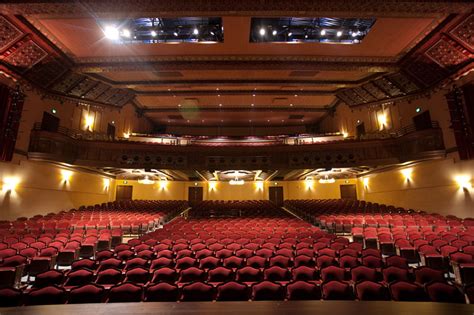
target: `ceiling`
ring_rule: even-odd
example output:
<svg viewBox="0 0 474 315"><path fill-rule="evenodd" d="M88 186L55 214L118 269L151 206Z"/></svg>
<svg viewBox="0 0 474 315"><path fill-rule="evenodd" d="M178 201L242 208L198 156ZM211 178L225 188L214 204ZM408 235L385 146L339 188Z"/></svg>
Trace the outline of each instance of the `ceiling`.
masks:
<svg viewBox="0 0 474 315"><path fill-rule="evenodd" d="M469 1L406 1L402 3L381 3L373 0L353 4L349 11L346 1L317 1L302 0L291 6L289 1L239 1L223 2L206 0L178 5L173 1L161 1L150 6L146 3L125 0L115 1L64 1L54 5L46 1L14 1L0 6L0 10L11 23L24 33L30 32L36 42L47 45L49 54L30 64L32 70L18 69L26 78L58 93L106 104L122 106L131 100L149 118L158 125L189 126L277 126L314 124L341 101L351 105L359 105L417 92L433 83L420 76L433 77L420 67L407 71L408 59L418 60L417 51L427 45L434 36L462 20L474 7ZM362 17L375 18L375 22L360 44L347 44L276 42L250 42L251 19L257 17L292 17ZM118 43L105 38L103 30L109 23L116 24L130 18L155 17L221 17L224 31L223 42L213 43ZM463 66L469 59L469 54L463 53L466 58L460 58L456 66ZM54 64L61 57L60 68Z"/></svg>

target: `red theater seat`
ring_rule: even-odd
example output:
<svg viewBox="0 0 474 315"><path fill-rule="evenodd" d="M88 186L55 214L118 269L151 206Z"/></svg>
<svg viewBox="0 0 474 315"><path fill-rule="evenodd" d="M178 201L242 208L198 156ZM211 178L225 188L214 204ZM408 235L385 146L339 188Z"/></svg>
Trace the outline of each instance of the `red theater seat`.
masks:
<svg viewBox="0 0 474 315"><path fill-rule="evenodd" d="M104 299L105 293L105 289L101 286L92 283L82 286L71 289L68 296L68 304L73 304L94 303L101 303Z"/></svg>
<svg viewBox="0 0 474 315"><path fill-rule="evenodd" d="M236 282L231 281L221 284L217 288L217 292L216 301L249 301L249 289L246 285Z"/></svg>
<svg viewBox="0 0 474 315"><path fill-rule="evenodd" d="M285 291L283 287L279 284L273 282L267 281L263 281L252 286L252 300L256 301L269 300L283 300L285 297Z"/></svg>

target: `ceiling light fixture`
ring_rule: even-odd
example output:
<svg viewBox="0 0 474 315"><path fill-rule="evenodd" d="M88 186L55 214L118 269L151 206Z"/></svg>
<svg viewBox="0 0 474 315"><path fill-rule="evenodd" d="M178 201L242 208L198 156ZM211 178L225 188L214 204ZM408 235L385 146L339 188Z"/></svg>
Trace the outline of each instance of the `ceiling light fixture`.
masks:
<svg viewBox="0 0 474 315"><path fill-rule="evenodd" d="M322 36L326 35L326 31L323 29L322 31L321 29L320 35L322 35Z"/></svg>
<svg viewBox="0 0 474 315"><path fill-rule="evenodd" d="M131 37L131 33L130 30L126 29L125 28L122 32L122 36L127 37L125 38L129 38Z"/></svg>
<svg viewBox="0 0 474 315"><path fill-rule="evenodd" d="M276 36L277 34L277 30L273 30L272 33L273 36Z"/></svg>
<svg viewBox="0 0 474 315"><path fill-rule="evenodd" d="M333 178L329 178L328 175L325 175L324 178L319 179L319 183L323 184L334 183L335 181L335 179Z"/></svg>
<svg viewBox="0 0 474 315"><path fill-rule="evenodd" d="M337 37L341 37L342 35L342 31L337 31L336 35Z"/></svg>
<svg viewBox="0 0 474 315"><path fill-rule="evenodd" d="M105 37L111 40L117 40L119 37L119 31L116 27L112 26L106 26L104 30L103 30Z"/></svg>
<svg viewBox="0 0 474 315"><path fill-rule="evenodd" d="M261 36L265 36L266 32L267 31L263 28L260 28L259 33Z"/></svg>
<svg viewBox="0 0 474 315"><path fill-rule="evenodd" d="M155 181L151 179L147 176L146 175L144 179L138 179L138 183L141 184L147 185L151 185L155 183Z"/></svg>
<svg viewBox="0 0 474 315"><path fill-rule="evenodd" d="M193 33L194 35L198 35L199 34L199 30L196 28L194 28Z"/></svg>
<svg viewBox="0 0 474 315"><path fill-rule="evenodd" d="M156 31L152 30L154 31L151 31L151 35L152 37L156 37L157 35Z"/></svg>
<svg viewBox="0 0 474 315"><path fill-rule="evenodd" d="M176 38L178 35L178 33L177 32L173 32L173 34Z"/></svg>

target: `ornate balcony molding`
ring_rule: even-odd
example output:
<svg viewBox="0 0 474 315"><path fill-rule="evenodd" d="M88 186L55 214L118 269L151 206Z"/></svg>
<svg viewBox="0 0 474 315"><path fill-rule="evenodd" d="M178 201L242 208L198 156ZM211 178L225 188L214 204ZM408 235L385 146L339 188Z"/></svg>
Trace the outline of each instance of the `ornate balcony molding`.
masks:
<svg viewBox="0 0 474 315"><path fill-rule="evenodd" d="M123 141L95 141L75 139L63 134L38 130L32 130L28 156L30 160L56 162L89 167L144 168L193 170L206 168L212 170L237 169L291 169L333 167L379 166L426 159L444 157L445 151L441 129L434 128L420 131L413 131L399 137L380 140L351 140L325 144L258 146L224 146L220 147L206 146L175 146L154 144L134 143Z"/></svg>

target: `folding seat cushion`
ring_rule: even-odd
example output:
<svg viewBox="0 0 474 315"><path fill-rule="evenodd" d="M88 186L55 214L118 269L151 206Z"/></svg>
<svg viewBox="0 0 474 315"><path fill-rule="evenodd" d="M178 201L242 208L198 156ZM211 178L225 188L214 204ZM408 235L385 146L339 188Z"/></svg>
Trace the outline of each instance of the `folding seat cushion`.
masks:
<svg viewBox="0 0 474 315"><path fill-rule="evenodd" d="M417 268L414 270L415 280L417 284L423 285L429 282L445 282L446 280L444 276L444 272L440 270L433 269L428 267L422 267L424 266Z"/></svg>
<svg viewBox="0 0 474 315"><path fill-rule="evenodd" d="M232 270L228 268L222 267L218 267L214 269L213 269L208 272L208 282L228 282L233 280L234 279L234 275Z"/></svg>
<svg viewBox="0 0 474 315"><path fill-rule="evenodd" d="M148 270L142 267L137 267L127 271L125 275L125 279L124 282L131 282L139 284L146 284L150 279L150 274Z"/></svg>
<svg viewBox="0 0 474 315"><path fill-rule="evenodd" d="M311 248L300 248L302 249L297 249L296 251L296 255L305 255L310 257L314 257L315 253L314 252Z"/></svg>
<svg viewBox="0 0 474 315"><path fill-rule="evenodd" d="M39 305L60 304L64 304L66 301L66 294L65 289L54 286L48 286L46 287L33 289L27 293L26 298L25 305Z"/></svg>
<svg viewBox="0 0 474 315"><path fill-rule="evenodd" d="M62 271L54 270L50 270L36 275L33 287L38 288L54 285L58 285L57 286L61 285L64 280L64 275Z"/></svg>
<svg viewBox="0 0 474 315"><path fill-rule="evenodd" d="M155 257L155 253L151 250L145 249L147 250L142 250L135 255L138 257L147 260L151 260Z"/></svg>
<svg viewBox="0 0 474 315"><path fill-rule="evenodd" d="M428 298L423 288L417 284L403 281L399 281L390 284L389 287L393 301L427 301Z"/></svg>
<svg viewBox="0 0 474 315"><path fill-rule="evenodd" d="M64 286L80 286L91 283L92 282L94 278L94 274L92 271L84 269L80 269L78 270L72 271L68 273L65 281Z"/></svg>
<svg viewBox="0 0 474 315"><path fill-rule="evenodd" d="M179 277L178 281L182 283L192 282L201 281L205 281L207 277L207 275L205 271L201 269L195 267L191 267L180 271Z"/></svg>
<svg viewBox="0 0 474 315"><path fill-rule="evenodd" d="M146 268L148 265L148 261L142 258L141 258L135 257L137 258L133 258L127 261L124 268L127 270L132 269L138 267Z"/></svg>
<svg viewBox="0 0 474 315"><path fill-rule="evenodd" d="M151 270L158 269L164 267L173 267L175 263L174 262L172 259L164 257L160 257L162 258L159 258L152 260L150 268Z"/></svg>
<svg viewBox="0 0 474 315"><path fill-rule="evenodd" d="M122 261L116 258L110 258L100 262L98 267L97 270L98 272L108 269L121 269L122 265L123 265Z"/></svg>
<svg viewBox="0 0 474 315"><path fill-rule="evenodd" d="M4 249L0 250L0 259L4 259L15 255L17 254L17 250L9 248Z"/></svg>
<svg viewBox="0 0 474 315"><path fill-rule="evenodd" d="M161 283L155 284L147 287L145 291L145 302L162 302L166 301L171 302L179 300L179 291L178 286L163 282Z"/></svg>
<svg viewBox="0 0 474 315"><path fill-rule="evenodd" d="M408 262L405 258L395 255L388 257L385 260L385 265L388 267L392 266L400 268L407 269L409 268L408 263Z"/></svg>
<svg viewBox="0 0 474 315"><path fill-rule="evenodd" d="M110 289L108 296L108 302L112 303L119 302L117 303L128 302L140 302L142 299L143 290L142 286L136 285L137 284L126 282L128 283L123 283L115 286Z"/></svg>
<svg viewBox="0 0 474 315"><path fill-rule="evenodd" d="M34 257L30 260L28 272L29 276L35 276L40 273L44 272L51 269L54 266L55 262L55 257L54 259L50 257L40 257L36 256L38 257Z"/></svg>
<svg viewBox="0 0 474 315"><path fill-rule="evenodd" d="M264 270L264 280L273 281L273 282L290 281L291 277L291 274L288 268L283 268L278 266L274 266Z"/></svg>
<svg viewBox="0 0 474 315"><path fill-rule="evenodd" d="M164 267L154 271L153 276L151 282L155 283L164 282L173 283L177 280L178 276L178 274L175 269L170 268L166 267Z"/></svg>
<svg viewBox="0 0 474 315"><path fill-rule="evenodd" d="M0 265L2 267L17 267L26 265L28 262L28 261L27 257L20 255L13 255L15 256L11 256L4 259Z"/></svg>
<svg viewBox="0 0 474 315"><path fill-rule="evenodd" d="M367 267L372 268L382 268L383 266L383 260L379 257L369 255L367 256L362 257L361 262L361 264Z"/></svg>
<svg viewBox="0 0 474 315"><path fill-rule="evenodd" d="M387 287L379 283L370 281L365 281L356 283L355 288L356 297L360 300L367 301L374 301L378 300L381 301L385 301L390 300L390 295L389 291Z"/></svg>
<svg viewBox="0 0 474 315"><path fill-rule="evenodd" d="M343 268L338 267L334 266L329 266L320 271L321 274L321 278L323 282L327 282L335 280L340 281L344 281L345 279L345 269Z"/></svg>
<svg viewBox="0 0 474 315"><path fill-rule="evenodd" d="M382 272L383 278L383 279L386 283L390 283L396 281L409 281L409 274L407 269L400 268L393 266L385 268Z"/></svg>
<svg viewBox="0 0 474 315"><path fill-rule="evenodd" d="M451 263L452 264L457 264L474 263L474 259L472 255L460 252L455 252L449 255Z"/></svg>
<svg viewBox="0 0 474 315"><path fill-rule="evenodd" d="M70 290L68 298L68 304L96 303L100 303L104 300L105 292L104 287L92 283L74 288Z"/></svg>
<svg viewBox="0 0 474 315"><path fill-rule="evenodd" d="M247 266L237 270L236 275L236 281L241 282L257 282L261 280L262 276L262 274L260 270L249 266Z"/></svg>
<svg viewBox="0 0 474 315"><path fill-rule="evenodd" d="M344 282L336 281L330 281L322 284L322 298L325 300L353 300L354 296L350 285Z"/></svg>
<svg viewBox="0 0 474 315"><path fill-rule="evenodd" d="M202 282L195 282L184 286L181 291L182 294L181 299L183 301L212 301L215 296L215 291L213 286L206 284Z"/></svg>
<svg viewBox="0 0 474 315"><path fill-rule="evenodd" d="M359 266L352 269L351 270L351 279L353 282L368 281L376 282L378 277L377 270L373 268L365 267L367 266Z"/></svg>
<svg viewBox="0 0 474 315"><path fill-rule="evenodd" d="M122 278L122 273L120 270L116 269L107 269L97 273L97 277L95 283L100 285L109 286L115 285L121 282Z"/></svg>
<svg viewBox="0 0 474 315"><path fill-rule="evenodd" d="M176 262L176 269L181 270L189 268L195 266L197 263L196 259L189 257L182 257L184 258L177 259Z"/></svg>
<svg viewBox="0 0 474 315"><path fill-rule="evenodd" d="M241 268L244 264L244 259L236 256L231 256L229 257L228 257L223 260L223 266L227 268Z"/></svg>
<svg viewBox="0 0 474 315"><path fill-rule="evenodd" d="M313 281L318 280L319 277L317 269L310 267L305 266L301 266L292 269L292 280L295 281Z"/></svg>
<svg viewBox="0 0 474 315"><path fill-rule="evenodd" d="M215 257L216 257L220 259L225 259L232 256L233 255L233 251L228 249L224 249L226 248L219 250L215 252Z"/></svg>
<svg viewBox="0 0 474 315"><path fill-rule="evenodd" d="M4 287L6 288L0 288L0 307L12 307L21 306L23 302L23 296L22 291L14 288Z"/></svg>
<svg viewBox="0 0 474 315"><path fill-rule="evenodd" d="M205 259L203 258L209 257L213 255L213 252L210 250L206 248L199 250L195 252L195 258L198 259Z"/></svg>
<svg viewBox="0 0 474 315"><path fill-rule="evenodd" d="M262 282L254 284L251 289L252 291L252 300L256 301L269 300L283 300L285 297L285 292L284 287L277 283L269 281L262 281Z"/></svg>
<svg viewBox="0 0 474 315"><path fill-rule="evenodd" d="M89 259L80 259L82 260L78 260L74 261L71 265L71 269L72 271L75 270L84 269L95 270L96 266L96 261Z"/></svg>
<svg viewBox="0 0 474 315"><path fill-rule="evenodd" d="M342 268L348 268L348 269L356 267L361 264L360 263L357 257L346 255L339 258L339 266Z"/></svg>
<svg viewBox="0 0 474 315"><path fill-rule="evenodd" d="M465 299L464 295L456 286L448 284L445 282L430 282L425 285L425 289L427 294L431 301L435 302L458 303L465 303Z"/></svg>
<svg viewBox="0 0 474 315"><path fill-rule="evenodd" d="M185 248L187 249L180 250L175 253L175 255L177 259L185 257L192 257L194 256L194 252L192 250Z"/></svg>
<svg viewBox="0 0 474 315"><path fill-rule="evenodd" d="M246 261L247 266L250 266L254 268L265 268L266 264L267 266L268 261L265 257L257 256L253 256L249 258Z"/></svg>
<svg viewBox="0 0 474 315"><path fill-rule="evenodd" d="M345 256L351 256L357 258L358 256L358 251L354 249L349 248L345 248L339 251L339 255L340 257Z"/></svg>
<svg viewBox="0 0 474 315"><path fill-rule="evenodd" d="M114 257L115 254L116 253L110 250L101 250L103 251L98 251L95 256L95 259L98 261L100 261Z"/></svg>
<svg viewBox="0 0 474 315"><path fill-rule="evenodd" d="M323 255L316 258L316 266L320 269L322 269L329 266L336 265L337 262L336 262L335 258L330 256L324 255Z"/></svg>
<svg viewBox="0 0 474 315"><path fill-rule="evenodd" d="M231 281L218 285L216 289L217 293L216 300L219 301L245 301L249 300L249 288L245 285L237 282Z"/></svg>
<svg viewBox="0 0 474 315"><path fill-rule="evenodd" d="M285 297L289 300L321 300L321 291L320 286L315 284L304 281L296 281L286 286L287 296Z"/></svg>

